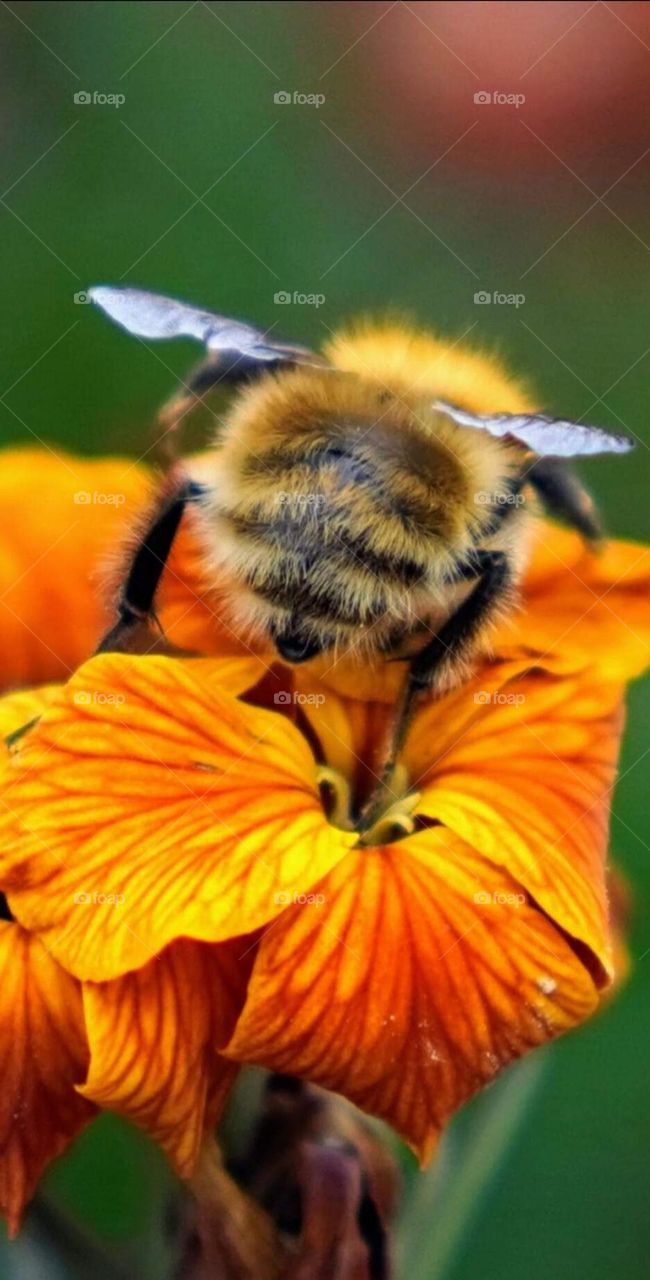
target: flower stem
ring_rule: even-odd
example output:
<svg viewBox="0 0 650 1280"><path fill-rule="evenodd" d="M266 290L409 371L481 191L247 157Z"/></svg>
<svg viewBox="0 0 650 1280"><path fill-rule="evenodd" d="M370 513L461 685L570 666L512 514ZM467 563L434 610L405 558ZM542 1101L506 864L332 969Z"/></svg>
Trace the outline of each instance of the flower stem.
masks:
<svg viewBox="0 0 650 1280"><path fill-rule="evenodd" d="M400 1263L398 1274L411 1280L447 1280L460 1248L478 1213L490 1182L506 1158L540 1084L546 1067L546 1054L539 1050L521 1064L487 1096L475 1125L463 1141L453 1131L443 1143L439 1157L430 1172L415 1180L413 1193L406 1207L400 1226Z"/></svg>

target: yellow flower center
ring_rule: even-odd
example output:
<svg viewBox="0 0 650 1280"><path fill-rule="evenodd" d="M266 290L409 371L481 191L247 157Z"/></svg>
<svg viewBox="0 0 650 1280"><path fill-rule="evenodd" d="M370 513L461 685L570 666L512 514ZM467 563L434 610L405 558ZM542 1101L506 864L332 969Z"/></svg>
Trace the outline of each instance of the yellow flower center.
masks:
<svg viewBox="0 0 650 1280"><path fill-rule="evenodd" d="M327 765L320 766L317 771L317 779L321 794L324 810L329 822L336 827L347 832L359 830L359 844L363 846L381 846L404 838L414 832L416 824L415 812L421 793L410 791L408 775L403 765L397 764L388 782L381 785L386 797L385 806L374 815L370 826L364 828L360 818L355 819L352 791L348 779L339 771Z"/></svg>

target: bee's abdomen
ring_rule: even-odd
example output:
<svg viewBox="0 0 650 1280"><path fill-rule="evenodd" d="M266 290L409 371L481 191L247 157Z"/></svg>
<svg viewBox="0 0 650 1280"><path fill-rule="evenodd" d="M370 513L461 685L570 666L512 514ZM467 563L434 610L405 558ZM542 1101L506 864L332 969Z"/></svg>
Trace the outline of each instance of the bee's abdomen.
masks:
<svg viewBox="0 0 650 1280"><path fill-rule="evenodd" d="M351 626L372 623L390 608L397 596L423 582L427 563L406 557L382 555L373 550L367 540L344 529L332 531L324 539L320 526L309 519L265 521L258 518L248 519L240 515L225 517L239 544L241 561L240 576L245 585L270 604L289 611L299 610L315 619Z"/></svg>
<svg viewBox="0 0 650 1280"><path fill-rule="evenodd" d="M345 433L318 433L265 448L260 444L240 458L236 472L225 468L214 506L228 564L243 587L270 608L302 617L332 628L369 627L382 618L408 617L418 596L431 589L431 565L439 576L453 557L441 494L424 467L419 472L412 456L404 456L391 437L382 447L372 430L355 430L347 439ZM443 455L440 470L450 463Z"/></svg>

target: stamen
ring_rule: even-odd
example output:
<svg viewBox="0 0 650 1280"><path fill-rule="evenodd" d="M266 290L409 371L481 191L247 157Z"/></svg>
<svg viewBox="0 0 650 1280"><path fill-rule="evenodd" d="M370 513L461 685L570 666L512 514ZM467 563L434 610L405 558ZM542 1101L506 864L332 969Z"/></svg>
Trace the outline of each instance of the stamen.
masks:
<svg viewBox="0 0 650 1280"><path fill-rule="evenodd" d="M412 834L416 827L415 811L420 800L420 792L403 795L381 814L377 818L368 829L361 831L358 844L364 847L382 845L394 842Z"/></svg>
<svg viewBox="0 0 650 1280"><path fill-rule="evenodd" d="M359 834L358 847L380 846L398 841L414 833L417 829L418 819L415 813L421 794L408 791L408 774L402 765L395 768L386 789L392 802L378 814L369 827L361 829L353 820L352 795L349 781L342 773L328 766L319 766L316 775L324 810L329 822L340 829L349 832L357 830Z"/></svg>
<svg viewBox="0 0 650 1280"><path fill-rule="evenodd" d="M333 825L345 831L353 831L354 827L351 817L351 790L348 780L338 771L328 766L318 766L316 773L317 781L321 794L324 809L329 822Z"/></svg>

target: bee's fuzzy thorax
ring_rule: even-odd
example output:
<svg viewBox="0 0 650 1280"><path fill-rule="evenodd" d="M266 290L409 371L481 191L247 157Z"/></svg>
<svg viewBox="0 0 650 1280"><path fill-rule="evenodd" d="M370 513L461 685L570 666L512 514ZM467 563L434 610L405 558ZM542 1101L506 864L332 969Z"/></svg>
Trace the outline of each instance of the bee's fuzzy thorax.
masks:
<svg viewBox="0 0 650 1280"><path fill-rule="evenodd" d="M240 585L233 598L233 609L243 625L277 633L291 626L299 612L301 629L328 645L391 646L396 632L404 634L436 608L443 610L449 576L485 535L493 511L492 498L504 494L522 459L521 450L482 432L461 428L434 405L438 398L475 408L481 377L500 407L522 408L522 395L492 361L447 347L433 338L390 328L361 328L355 333L333 340L329 352L333 368L292 367L261 378L240 393L216 442L214 496L206 513L213 561Z"/></svg>
<svg viewBox="0 0 650 1280"><path fill-rule="evenodd" d="M458 404L477 414L532 412L535 407L534 398L523 381L512 375L495 354L472 349L462 341L454 342L403 322L362 320L343 329L332 337L326 346L324 354L334 367L389 385L395 385L408 394L420 394Z"/></svg>

